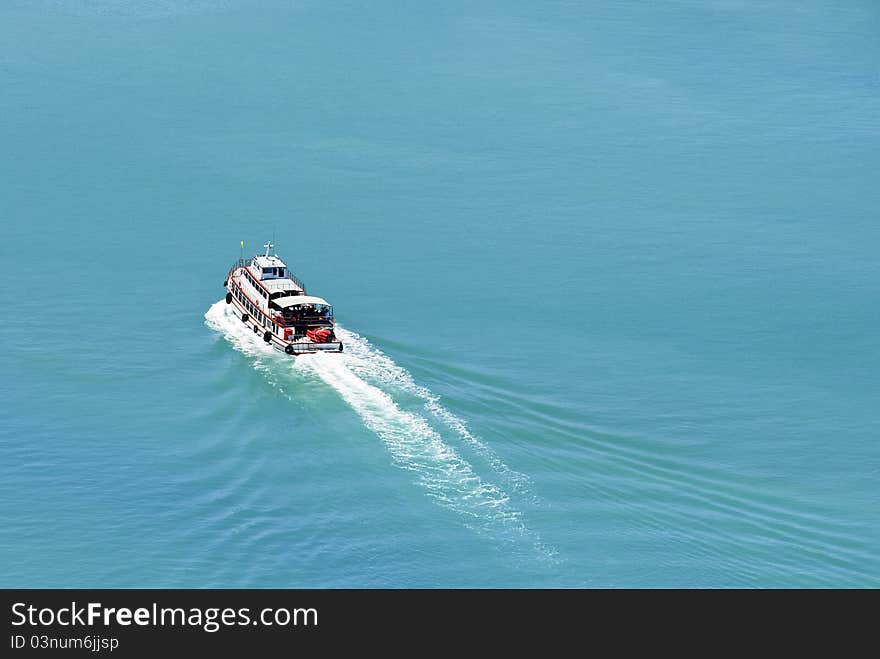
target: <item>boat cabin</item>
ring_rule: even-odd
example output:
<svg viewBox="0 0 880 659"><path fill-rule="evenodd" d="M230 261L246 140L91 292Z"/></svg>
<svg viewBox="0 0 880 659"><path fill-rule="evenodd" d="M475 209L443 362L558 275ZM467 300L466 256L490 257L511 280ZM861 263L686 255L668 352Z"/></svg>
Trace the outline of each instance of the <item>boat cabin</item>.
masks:
<svg viewBox="0 0 880 659"><path fill-rule="evenodd" d="M283 279L289 276L287 265L279 257L272 255L266 256L258 256L253 259L250 268L253 275L262 281L270 280Z"/></svg>
<svg viewBox="0 0 880 659"><path fill-rule="evenodd" d="M282 321L288 325L304 323L315 324L332 324L333 318L333 307L327 301L320 297L304 295L288 295L269 300L269 308L280 312Z"/></svg>

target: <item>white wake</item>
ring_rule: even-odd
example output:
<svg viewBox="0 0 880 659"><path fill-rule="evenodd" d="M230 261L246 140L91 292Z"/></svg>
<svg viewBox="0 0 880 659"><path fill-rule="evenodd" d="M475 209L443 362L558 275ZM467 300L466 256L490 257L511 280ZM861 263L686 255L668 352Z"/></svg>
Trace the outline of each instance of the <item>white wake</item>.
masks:
<svg viewBox="0 0 880 659"><path fill-rule="evenodd" d="M406 392L424 401L424 407L437 419L450 429L484 459L489 463L495 472L515 489L525 494L530 483L527 476L512 469L500 459L492 449L470 431L465 421L453 413L441 403L439 396L427 388L417 384L409 372L395 363L392 359L373 346L366 338L350 330L339 328L337 333L344 342L347 359L346 363L350 370L367 381L374 382Z"/></svg>
<svg viewBox="0 0 880 659"><path fill-rule="evenodd" d="M440 505L457 513L468 527L497 539L507 541L528 541L543 557L552 559L556 552L543 545L537 535L525 526L521 512L512 506L510 497L501 487L481 477L470 463L458 453L422 415L403 409L382 386L408 393L422 400L426 410L484 458L498 476L520 488L527 484L527 478L511 469L486 445L467 428L465 422L444 407L436 394L414 382L410 374L356 333L338 328L337 333L345 343L346 353L303 355L291 358L276 351L251 332L238 318L228 313L225 301L213 304L205 316L207 325L225 336L236 349L254 358L254 366L263 371L268 360L281 364L289 362L293 378L306 374L316 376L333 388L357 414L366 426L380 438L397 466L414 474L416 482Z"/></svg>

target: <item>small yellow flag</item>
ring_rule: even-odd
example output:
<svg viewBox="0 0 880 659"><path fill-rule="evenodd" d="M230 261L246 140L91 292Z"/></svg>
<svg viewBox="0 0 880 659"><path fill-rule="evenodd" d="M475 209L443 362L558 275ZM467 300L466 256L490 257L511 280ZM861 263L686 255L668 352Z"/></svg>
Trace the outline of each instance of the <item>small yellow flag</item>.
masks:
<svg viewBox="0 0 880 659"><path fill-rule="evenodd" d="M242 249L244 246L244 241L242 240L240 241L241 247Z"/></svg>

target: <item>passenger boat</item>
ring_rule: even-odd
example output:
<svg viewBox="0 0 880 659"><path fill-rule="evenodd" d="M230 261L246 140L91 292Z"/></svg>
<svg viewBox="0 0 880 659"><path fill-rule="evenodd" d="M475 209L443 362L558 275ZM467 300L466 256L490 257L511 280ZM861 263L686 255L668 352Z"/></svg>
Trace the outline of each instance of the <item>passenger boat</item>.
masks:
<svg viewBox="0 0 880 659"><path fill-rule="evenodd" d="M304 283L292 273L286 263L272 251L275 246L270 242L265 245L265 253L246 260L241 258L232 265L224 282L227 293L225 299L227 304L233 306L239 318L267 343L289 355L322 352L343 352L343 343L335 336L335 326L332 306L324 298L308 295Z"/></svg>

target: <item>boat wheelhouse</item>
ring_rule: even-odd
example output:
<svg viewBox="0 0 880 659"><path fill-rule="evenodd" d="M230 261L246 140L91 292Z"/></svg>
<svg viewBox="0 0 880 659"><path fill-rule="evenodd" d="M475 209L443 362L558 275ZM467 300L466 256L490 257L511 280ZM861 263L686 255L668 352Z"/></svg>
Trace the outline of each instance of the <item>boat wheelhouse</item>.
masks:
<svg viewBox="0 0 880 659"><path fill-rule="evenodd" d="M303 282L292 273L286 263L272 251L275 245L267 242L265 254L248 259L239 259L230 268L224 285L227 290L226 303L234 307L239 318L268 344L290 355L320 352L342 352L344 344L336 337L332 305L320 297L309 295Z"/></svg>

